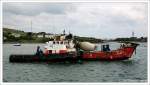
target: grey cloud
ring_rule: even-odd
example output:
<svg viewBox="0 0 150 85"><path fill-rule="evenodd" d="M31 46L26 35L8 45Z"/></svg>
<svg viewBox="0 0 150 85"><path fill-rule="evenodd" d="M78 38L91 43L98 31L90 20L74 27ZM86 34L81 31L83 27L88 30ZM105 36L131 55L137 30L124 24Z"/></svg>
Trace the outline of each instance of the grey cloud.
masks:
<svg viewBox="0 0 150 85"><path fill-rule="evenodd" d="M104 3L106 4L100 3L87 3L79 3L81 4L75 3L24 3L5 3L3 8L3 23L5 26L10 25L21 29L25 31L30 31L30 21L33 20L33 31L36 32L44 31L47 32L58 33L62 32L63 29L66 29L66 33L67 32L71 31L75 35L95 37L106 38L122 37L127 37L131 36L131 32L134 30L136 32L137 36L146 36L147 34L147 5L142 3L138 3L138 5L135 3L128 5L128 3L123 3L119 4L109 3L110 4Z"/></svg>
<svg viewBox="0 0 150 85"><path fill-rule="evenodd" d="M4 3L3 11L4 10L6 12L8 12L19 15L23 15L32 16L37 15L41 13L45 13L56 14L65 14L66 11L72 11L74 9L72 5L70 4L64 3L58 4L60 3Z"/></svg>

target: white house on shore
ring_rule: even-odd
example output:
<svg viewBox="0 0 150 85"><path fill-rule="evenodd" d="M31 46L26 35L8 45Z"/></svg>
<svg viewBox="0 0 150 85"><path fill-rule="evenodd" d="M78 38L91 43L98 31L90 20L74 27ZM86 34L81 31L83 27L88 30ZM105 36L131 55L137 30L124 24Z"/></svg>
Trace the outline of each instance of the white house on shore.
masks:
<svg viewBox="0 0 150 85"><path fill-rule="evenodd" d="M37 37L39 38L43 38L43 35L42 34L38 34Z"/></svg>
<svg viewBox="0 0 150 85"><path fill-rule="evenodd" d="M50 34L46 34L45 37L48 38L53 39L55 36L56 35Z"/></svg>
<svg viewBox="0 0 150 85"><path fill-rule="evenodd" d="M20 34L16 33L12 33L11 35L17 38L21 36Z"/></svg>
<svg viewBox="0 0 150 85"><path fill-rule="evenodd" d="M39 38L45 38L43 37L53 39L55 36L56 35L48 33L40 32L42 33L38 33L37 36Z"/></svg>

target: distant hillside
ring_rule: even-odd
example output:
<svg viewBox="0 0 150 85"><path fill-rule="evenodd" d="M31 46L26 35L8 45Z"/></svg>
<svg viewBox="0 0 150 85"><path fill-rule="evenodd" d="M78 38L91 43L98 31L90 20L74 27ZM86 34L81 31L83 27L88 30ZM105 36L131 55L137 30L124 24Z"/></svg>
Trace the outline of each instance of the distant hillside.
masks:
<svg viewBox="0 0 150 85"><path fill-rule="evenodd" d="M46 37L42 37L40 36L44 34L48 34L49 33L42 32L36 33L26 32L14 29L3 28L3 41L6 42L20 42L24 43L22 42L33 43L31 42L36 43L43 43L50 40L54 40L53 39ZM82 42L83 41L91 42L94 43L98 43L103 41L103 40L90 37L86 37L74 36L75 39Z"/></svg>
<svg viewBox="0 0 150 85"><path fill-rule="evenodd" d="M14 33L24 33L24 31L17 30L15 29L3 28L3 32L7 32Z"/></svg>
<svg viewBox="0 0 150 85"><path fill-rule="evenodd" d="M143 42L147 42L147 37L141 37L139 38L135 37L131 37L129 38L117 38L114 40L113 41L126 42L130 42L128 41L132 42L130 41Z"/></svg>
<svg viewBox="0 0 150 85"><path fill-rule="evenodd" d="M93 43L100 43L104 41L102 39L98 39L90 37L86 37L74 36L76 40L81 42L85 41Z"/></svg>
<svg viewBox="0 0 150 85"><path fill-rule="evenodd" d="M56 36L50 33L40 32L38 33L26 32L14 29L4 28L3 29L3 42L15 42L30 43L42 43L46 42L50 40L53 40L52 36L53 37L54 36ZM100 43L104 41L104 40L96 38L90 37L84 37L78 36L74 36L74 40L75 39L78 41L83 42L85 41L93 43ZM131 41L146 42L147 42L147 37L141 37L139 38L135 37L131 37L129 38L117 38L113 40L109 40L112 41L122 42ZM48 36L45 36L45 34L48 35ZM50 36L52 37L50 38L49 35Z"/></svg>

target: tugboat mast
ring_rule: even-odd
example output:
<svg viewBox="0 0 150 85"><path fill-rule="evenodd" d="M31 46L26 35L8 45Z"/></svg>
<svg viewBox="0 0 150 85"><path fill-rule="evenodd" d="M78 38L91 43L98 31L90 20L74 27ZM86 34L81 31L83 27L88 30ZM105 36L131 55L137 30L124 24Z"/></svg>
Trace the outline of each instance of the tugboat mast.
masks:
<svg viewBox="0 0 150 85"><path fill-rule="evenodd" d="M32 19L30 23L31 25L31 34L32 32Z"/></svg>
<svg viewBox="0 0 150 85"><path fill-rule="evenodd" d="M132 31L132 37L134 37L134 31Z"/></svg>

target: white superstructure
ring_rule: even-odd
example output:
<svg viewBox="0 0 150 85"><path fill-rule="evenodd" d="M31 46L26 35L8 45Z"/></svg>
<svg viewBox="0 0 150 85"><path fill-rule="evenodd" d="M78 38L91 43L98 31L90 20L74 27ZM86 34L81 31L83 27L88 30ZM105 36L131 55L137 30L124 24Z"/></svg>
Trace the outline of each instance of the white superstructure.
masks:
<svg viewBox="0 0 150 85"><path fill-rule="evenodd" d="M55 38L54 41L50 41L46 42L47 45L45 47L47 54L60 53L73 52L77 51L76 50L74 47L75 44L74 44L72 39L70 39L66 40L66 36L62 35L64 36L57 36L56 40Z"/></svg>

